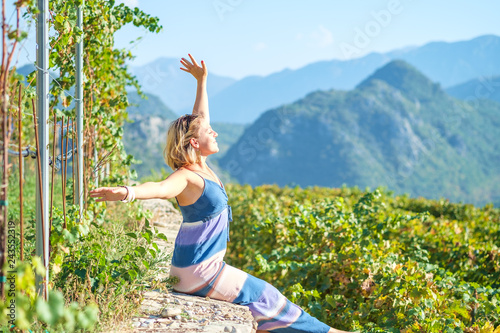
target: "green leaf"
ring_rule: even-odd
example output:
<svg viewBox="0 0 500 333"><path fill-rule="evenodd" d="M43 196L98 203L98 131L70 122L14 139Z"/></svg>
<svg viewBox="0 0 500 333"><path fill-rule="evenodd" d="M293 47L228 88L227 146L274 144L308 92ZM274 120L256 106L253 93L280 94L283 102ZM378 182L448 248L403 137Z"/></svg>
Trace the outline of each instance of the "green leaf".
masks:
<svg viewBox="0 0 500 333"><path fill-rule="evenodd" d="M168 241L166 236L162 233L158 233L157 235L156 233L156 237L167 242Z"/></svg>
<svg viewBox="0 0 500 333"><path fill-rule="evenodd" d="M136 233L126 233L125 235L135 239L137 239L137 237Z"/></svg>
<svg viewBox="0 0 500 333"><path fill-rule="evenodd" d="M35 302L35 307L38 318L42 321L52 326L55 322L55 318L53 314L49 305L45 301L42 297L38 297Z"/></svg>
<svg viewBox="0 0 500 333"><path fill-rule="evenodd" d="M64 315L64 307L65 303L63 294L61 292L57 291L49 291L48 305L52 314L54 322L58 322Z"/></svg>
<svg viewBox="0 0 500 333"><path fill-rule="evenodd" d="M137 246L135 250L136 253L141 256L144 256L145 252L146 254L146 250L145 248L141 246Z"/></svg>

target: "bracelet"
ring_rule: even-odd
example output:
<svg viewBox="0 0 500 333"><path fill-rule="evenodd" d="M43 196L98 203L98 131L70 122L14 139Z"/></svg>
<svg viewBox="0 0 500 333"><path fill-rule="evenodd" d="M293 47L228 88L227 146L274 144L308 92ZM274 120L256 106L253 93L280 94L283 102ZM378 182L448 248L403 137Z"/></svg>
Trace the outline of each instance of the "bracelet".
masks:
<svg viewBox="0 0 500 333"><path fill-rule="evenodd" d="M126 202L133 202L135 199L135 192L133 188L128 186L121 186L119 187L123 187L127 189L127 194L124 199L123 199L119 201Z"/></svg>
<svg viewBox="0 0 500 333"><path fill-rule="evenodd" d="M134 187L130 187L128 188L130 192L130 199L129 197L128 202L133 202L135 199L135 192L133 188Z"/></svg>
<svg viewBox="0 0 500 333"><path fill-rule="evenodd" d="M124 185L118 187L122 187L126 189L127 191L127 193L125 197L121 200L119 201L123 202L127 202L126 201L129 195L129 188L126 186L122 186Z"/></svg>

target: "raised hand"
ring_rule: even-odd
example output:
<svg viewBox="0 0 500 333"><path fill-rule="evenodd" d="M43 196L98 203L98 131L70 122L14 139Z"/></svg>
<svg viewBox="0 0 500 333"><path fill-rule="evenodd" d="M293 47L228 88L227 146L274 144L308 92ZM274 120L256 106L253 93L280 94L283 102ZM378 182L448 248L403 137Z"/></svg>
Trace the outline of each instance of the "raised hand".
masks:
<svg viewBox="0 0 500 333"><path fill-rule="evenodd" d="M190 53L189 55L191 61L188 60L182 57L180 61L185 68L179 68L182 70L187 72L191 74L199 81L207 78L208 72L205 62L202 59L201 63L201 67Z"/></svg>
<svg viewBox="0 0 500 333"><path fill-rule="evenodd" d="M124 199L127 194L127 189L122 187L103 187L92 190L90 193L90 197L92 197L97 198L96 202L111 201L119 201Z"/></svg>

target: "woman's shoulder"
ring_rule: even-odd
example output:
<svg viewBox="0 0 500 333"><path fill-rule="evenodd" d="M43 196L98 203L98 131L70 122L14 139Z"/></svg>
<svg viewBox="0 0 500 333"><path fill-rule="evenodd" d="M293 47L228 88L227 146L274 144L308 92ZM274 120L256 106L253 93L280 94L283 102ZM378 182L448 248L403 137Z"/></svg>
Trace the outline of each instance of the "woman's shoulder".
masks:
<svg viewBox="0 0 500 333"><path fill-rule="evenodd" d="M190 177L190 173L193 173L187 169L183 167L182 167L173 171L168 177L172 177L177 178L177 177L188 178Z"/></svg>
<svg viewBox="0 0 500 333"><path fill-rule="evenodd" d="M199 183L200 177L200 176L195 173L195 172L184 167L181 167L177 169L168 177L172 176L175 177L180 177L185 178L188 182L189 183Z"/></svg>

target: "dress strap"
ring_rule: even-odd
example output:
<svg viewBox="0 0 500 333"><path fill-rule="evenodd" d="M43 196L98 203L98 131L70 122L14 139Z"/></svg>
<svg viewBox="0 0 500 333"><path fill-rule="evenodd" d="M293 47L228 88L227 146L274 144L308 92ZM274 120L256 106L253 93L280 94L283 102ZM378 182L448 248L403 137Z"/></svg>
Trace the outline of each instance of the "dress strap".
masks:
<svg viewBox="0 0 500 333"><path fill-rule="evenodd" d="M217 179L222 188L224 188L224 186L222 182L218 176L217 173L216 175L214 171L214 175L218 178Z"/></svg>
<svg viewBox="0 0 500 333"><path fill-rule="evenodd" d="M196 174L201 177L204 183L205 183L205 178L201 176L201 175L194 171L190 170L186 168L185 169L190 171ZM175 198L180 208L181 204L180 206L179 202L177 198L177 195Z"/></svg>

